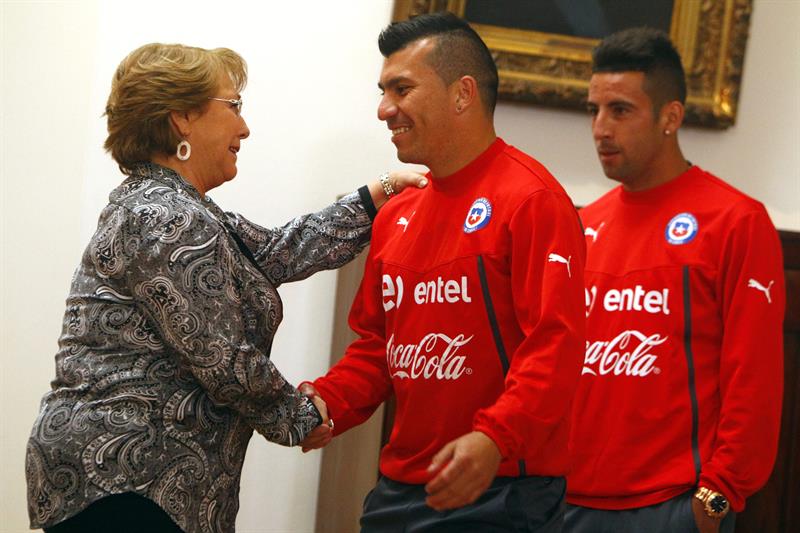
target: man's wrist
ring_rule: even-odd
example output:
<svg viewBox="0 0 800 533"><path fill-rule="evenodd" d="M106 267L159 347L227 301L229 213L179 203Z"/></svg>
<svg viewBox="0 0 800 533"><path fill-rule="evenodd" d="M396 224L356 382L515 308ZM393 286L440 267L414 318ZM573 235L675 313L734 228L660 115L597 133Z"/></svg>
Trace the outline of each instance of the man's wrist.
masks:
<svg viewBox="0 0 800 533"><path fill-rule="evenodd" d="M721 493L713 490L707 487L701 486L694 492L694 497L702 503L705 513L710 517L716 519L721 519L726 516L730 509L730 505L728 499Z"/></svg>
<svg viewBox="0 0 800 533"><path fill-rule="evenodd" d="M313 382L309 381L303 381L297 385L297 388L300 392L309 397L312 397L316 395L316 389ZM308 390L310 386L311 391ZM313 394L310 393L313 392Z"/></svg>
<svg viewBox="0 0 800 533"><path fill-rule="evenodd" d="M487 437L494 445L498 452L502 461L507 459L507 450L503 448L502 444L497 435L484 426L473 427L473 432L480 433Z"/></svg>

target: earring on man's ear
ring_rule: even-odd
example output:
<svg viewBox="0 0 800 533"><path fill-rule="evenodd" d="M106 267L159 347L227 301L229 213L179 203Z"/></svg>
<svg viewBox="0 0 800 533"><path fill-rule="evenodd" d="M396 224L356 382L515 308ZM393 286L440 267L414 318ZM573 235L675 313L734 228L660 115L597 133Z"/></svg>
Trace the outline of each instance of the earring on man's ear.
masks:
<svg viewBox="0 0 800 533"><path fill-rule="evenodd" d="M664 130L664 134L667 136L671 135L670 134L670 130L666 129L668 130Z"/></svg>
<svg viewBox="0 0 800 533"><path fill-rule="evenodd" d="M177 144L176 156L180 161L185 161L189 159L191 154L191 146L188 141L184 140Z"/></svg>

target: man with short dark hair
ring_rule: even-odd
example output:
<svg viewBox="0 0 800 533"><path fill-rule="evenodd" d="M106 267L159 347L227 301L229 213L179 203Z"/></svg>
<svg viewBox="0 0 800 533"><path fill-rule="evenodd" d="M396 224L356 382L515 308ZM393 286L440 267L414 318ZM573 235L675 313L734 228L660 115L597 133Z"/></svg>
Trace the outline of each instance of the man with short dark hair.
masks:
<svg viewBox="0 0 800 533"><path fill-rule="evenodd" d="M684 159L676 136L684 117L686 89L680 57L665 33L642 28L622 31L605 39L595 51L588 101L595 144L605 175L622 184L580 211L587 242L586 289L587 342L582 375L573 406L570 446L573 464L568 480L566 530L575 533L632 532L734 531L734 512L742 511L746 498L767 482L776 454L782 392L782 321L785 302L781 252L777 234L762 204Z"/></svg>
<svg viewBox="0 0 800 533"><path fill-rule="evenodd" d="M337 433L364 422L392 393L397 399L393 431L380 456L381 479L365 501L362 531L562 531L569 407L578 377L584 337L582 274L585 248L577 214L562 187L540 163L497 138L492 124L498 76L489 50L468 24L452 15L427 15L389 26L380 36L380 49L385 57L379 85L383 93L377 116L388 124L400 161L426 165L430 170L431 186L390 200L375 220L370 251L362 283L351 310L350 326L361 337L350 345L344 358L324 377L300 388L325 399Z"/></svg>

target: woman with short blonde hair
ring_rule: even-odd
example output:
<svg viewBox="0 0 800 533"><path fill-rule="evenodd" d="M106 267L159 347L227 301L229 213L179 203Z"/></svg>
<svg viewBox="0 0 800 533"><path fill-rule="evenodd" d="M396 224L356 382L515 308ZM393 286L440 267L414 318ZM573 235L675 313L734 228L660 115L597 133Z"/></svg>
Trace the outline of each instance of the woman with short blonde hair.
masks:
<svg viewBox="0 0 800 533"><path fill-rule="evenodd" d="M181 140L170 122L170 112L187 112L201 108L214 96L224 77L230 79L236 93L241 93L247 84L247 67L245 61L235 52L227 48L205 49L187 46L153 43L141 47L129 54L120 64L114 76L106 108L108 135L104 147L127 175L136 163L149 160L154 153L169 154Z"/></svg>
<svg viewBox="0 0 800 533"><path fill-rule="evenodd" d="M320 398L309 399L287 382L270 359L272 340L283 315L277 285L306 278L319 270L336 268L355 257L368 242L375 210L405 186L425 186L423 176L409 172L390 173L318 212L296 218L280 228L268 229L219 208L205 193L236 176L239 148L250 132L240 112L248 68L239 54L224 48L208 50L180 45L148 44L132 52L120 64L114 76L106 110L109 135L104 145L127 177L112 193L72 280L56 360L56 377L44 398L27 446L26 469L31 527L43 527L46 532L135 531L233 532L238 504L239 482L247 444L254 429L275 443L290 446L329 441L332 423Z"/></svg>

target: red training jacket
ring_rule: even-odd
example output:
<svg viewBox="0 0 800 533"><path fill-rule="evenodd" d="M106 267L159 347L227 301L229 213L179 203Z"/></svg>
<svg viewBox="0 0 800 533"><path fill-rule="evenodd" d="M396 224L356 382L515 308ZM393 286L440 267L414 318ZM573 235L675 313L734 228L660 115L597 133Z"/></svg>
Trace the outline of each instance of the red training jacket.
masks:
<svg viewBox="0 0 800 533"><path fill-rule="evenodd" d="M375 219L371 247L364 276L350 313L350 326L361 337L350 345L344 358L323 377L314 382L336 423L336 434L362 422L394 392L397 402L394 427L380 460L381 473L396 481L419 484L430 480L426 470L433 456L448 442L474 430L484 432L497 444L504 458L497 475L565 475L567 468L568 411L579 375L584 335L583 276L585 245L573 204L556 180L536 161L498 139L484 153L450 177L431 179L431 185L424 190L409 190L387 203Z"/></svg>
<svg viewBox="0 0 800 533"><path fill-rule="evenodd" d="M625 509L657 504L701 484L726 495L734 511L743 510L745 498L761 487L770 475L777 448L782 392L782 320L786 301L779 238L763 206L700 168L694 167L675 179L651 190L634 193L616 188L581 211L587 243L586 292L587 336L585 360L573 410L571 442L574 470L568 478L568 502L599 509Z"/></svg>

